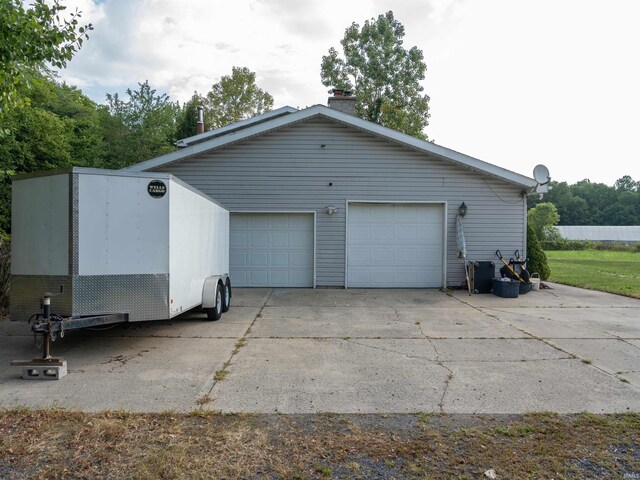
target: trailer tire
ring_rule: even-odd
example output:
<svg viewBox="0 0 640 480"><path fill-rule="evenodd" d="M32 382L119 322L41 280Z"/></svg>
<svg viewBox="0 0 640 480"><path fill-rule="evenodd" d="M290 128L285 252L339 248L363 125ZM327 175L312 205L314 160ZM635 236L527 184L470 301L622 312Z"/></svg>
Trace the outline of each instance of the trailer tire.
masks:
<svg viewBox="0 0 640 480"><path fill-rule="evenodd" d="M227 279L224 287L224 293L222 297L223 301L222 311L223 313L228 311L230 307L232 293L231 290L231 285L229 279Z"/></svg>
<svg viewBox="0 0 640 480"><path fill-rule="evenodd" d="M205 308L204 310L207 316L210 321L216 321L220 319L222 315L223 309L223 295L219 286L216 292L215 302L216 302L213 308Z"/></svg>

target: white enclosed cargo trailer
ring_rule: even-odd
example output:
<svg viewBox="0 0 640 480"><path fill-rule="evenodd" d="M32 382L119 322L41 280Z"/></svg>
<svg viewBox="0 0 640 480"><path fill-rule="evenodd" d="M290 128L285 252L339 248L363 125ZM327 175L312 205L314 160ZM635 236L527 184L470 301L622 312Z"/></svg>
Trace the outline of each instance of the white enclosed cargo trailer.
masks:
<svg viewBox="0 0 640 480"><path fill-rule="evenodd" d="M50 313L72 322L66 324L74 328L118 321L136 322L171 318L195 307L202 306L210 319L216 319L230 307L231 283L229 277L229 213L209 197L171 175L158 173L139 173L80 168L18 176L13 179L12 213L12 264L10 316L12 320L25 320L42 311L43 297L52 297ZM68 327L47 325L47 329L54 333Z"/></svg>

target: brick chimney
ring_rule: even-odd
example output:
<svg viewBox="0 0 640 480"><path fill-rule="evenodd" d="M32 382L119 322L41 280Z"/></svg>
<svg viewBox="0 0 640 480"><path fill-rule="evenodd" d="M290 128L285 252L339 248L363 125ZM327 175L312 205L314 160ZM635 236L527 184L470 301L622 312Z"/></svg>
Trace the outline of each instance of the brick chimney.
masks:
<svg viewBox="0 0 640 480"><path fill-rule="evenodd" d="M352 95L352 91L348 90L340 89L333 89L329 92L334 95L328 98L328 107L338 111L352 115L355 115L355 107L356 97Z"/></svg>

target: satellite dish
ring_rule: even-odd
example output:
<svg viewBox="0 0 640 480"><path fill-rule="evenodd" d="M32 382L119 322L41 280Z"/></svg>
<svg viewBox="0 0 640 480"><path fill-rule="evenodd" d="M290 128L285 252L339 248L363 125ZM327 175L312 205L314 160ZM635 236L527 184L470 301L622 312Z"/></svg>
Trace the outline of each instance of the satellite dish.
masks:
<svg viewBox="0 0 640 480"><path fill-rule="evenodd" d="M541 164L534 167L533 174L534 178L538 184L544 185L544 184L548 183L551 179L549 175L549 171L547 167Z"/></svg>

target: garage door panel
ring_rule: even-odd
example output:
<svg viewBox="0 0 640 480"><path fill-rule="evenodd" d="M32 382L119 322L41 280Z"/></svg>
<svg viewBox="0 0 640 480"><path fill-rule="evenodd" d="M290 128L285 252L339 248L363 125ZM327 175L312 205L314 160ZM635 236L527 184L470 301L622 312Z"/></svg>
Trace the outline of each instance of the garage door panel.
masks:
<svg viewBox="0 0 640 480"><path fill-rule="evenodd" d="M288 267L290 263L289 260L289 252L284 251L284 252L270 252L271 262L268 264L273 267L284 267L284 268Z"/></svg>
<svg viewBox="0 0 640 480"><path fill-rule="evenodd" d="M247 218L243 216L235 216L231 215L230 218L230 232L232 229L236 229L244 231L246 228Z"/></svg>
<svg viewBox="0 0 640 480"><path fill-rule="evenodd" d="M279 230L277 229L285 230L289 230L291 222L289 217L285 215L281 215L279 216L274 216L270 217L270 228L274 230Z"/></svg>
<svg viewBox="0 0 640 480"><path fill-rule="evenodd" d="M240 247L245 247L247 244L247 236L245 232L230 232L230 243L236 245Z"/></svg>
<svg viewBox="0 0 640 480"><path fill-rule="evenodd" d="M268 237L266 232L251 232L249 235L250 240L249 241L250 246L254 248L263 248L268 246Z"/></svg>
<svg viewBox="0 0 640 480"><path fill-rule="evenodd" d="M395 263L395 259L396 253L394 248L388 247L372 247L369 251L368 259L367 264L370 264L372 258L376 258L376 265L392 265Z"/></svg>
<svg viewBox="0 0 640 480"><path fill-rule="evenodd" d="M426 264L428 257L426 253L422 250L418 248L406 248L398 247L396 251L395 263L398 265L422 265Z"/></svg>
<svg viewBox="0 0 640 480"><path fill-rule="evenodd" d="M355 243L366 242L370 241L371 237L370 232L370 227L364 226L360 226L354 225L349 232L351 240Z"/></svg>
<svg viewBox="0 0 640 480"><path fill-rule="evenodd" d="M354 285L369 284L371 283L371 273L369 268L363 269L355 267L351 267L349 271L349 281L353 283Z"/></svg>
<svg viewBox="0 0 640 480"><path fill-rule="evenodd" d="M294 267L309 267L313 266L309 263L308 253L303 253L291 252L289 255L291 260L290 265Z"/></svg>
<svg viewBox="0 0 640 480"><path fill-rule="evenodd" d="M249 228L256 230L265 230L269 229L270 225L270 219L265 216L259 216L255 215L248 218Z"/></svg>
<svg viewBox="0 0 640 480"><path fill-rule="evenodd" d="M310 245L313 245L313 231L309 232L296 232L291 234L291 246L297 249L302 248L306 248Z"/></svg>
<svg viewBox="0 0 640 480"><path fill-rule="evenodd" d="M266 270L258 270L254 269L247 272L249 279L248 285L267 285L269 279L268 274ZM243 285L237 285L240 286L245 286Z"/></svg>
<svg viewBox="0 0 640 480"><path fill-rule="evenodd" d="M248 283L247 272L245 271L238 271L232 278L233 284L236 285L244 285Z"/></svg>
<svg viewBox="0 0 640 480"><path fill-rule="evenodd" d="M368 248L360 248L354 247L350 252L350 261L352 265L367 265L370 263L371 253Z"/></svg>
<svg viewBox="0 0 640 480"><path fill-rule="evenodd" d="M269 283L274 286L285 286L289 285L289 272L286 270L270 270L270 278Z"/></svg>
<svg viewBox="0 0 640 480"><path fill-rule="evenodd" d="M246 258L247 256L245 252L234 251L236 252L230 252L230 263L234 265L241 266L247 266L247 260Z"/></svg>
<svg viewBox="0 0 640 480"><path fill-rule="evenodd" d="M395 231L395 241L400 242L408 242L415 243L418 239L418 230L417 226L413 225L414 226L398 226Z"/></svg>
<svg viewBox="0 0 640 480"><path fill-rule="evenodd" d="M389 287L389 278L394 276L394 268L372 268L370 279L372 287Z"/></svg>
<svg viewBox="0 0 640 480"><path fill-rule="evenodd" d="M370 227L371 233L370 237L373 244L386 244L393 241L396 237L395 229L392 225L388 226L384 225L380 225L376 227Z"/></svg>
<svg viewBox="0 0 640 480"><path fill-rule="evenodd" d="M349 208L348 221L348 287L437 287L442 285L443 229L443 205L427 204L351 204Z"/></svg>
<svg viewBox="0 0 640 480"><path fill-rule="evenodd" d="M271 248L283 248L285 249L289 248L290 241L289 240L289 234L286 232L279 232L275 231L271 233Z"/></svg>
<svg viewBox="0 0 640 480"><path fill-rule="evenodd" d="M314 223L313 214L303 213L231 213L230 273L235 286L271 287L313 287L314 253Z"/></svg>
<svg viewBox="0 0 640 480"><path fill-rule="evenodd" d="M423 280L423 275L422 271L414 268L398 268L395 270L396 280L396 285L399 287L412 287Z"/></svg>
<svg viewBox="0 0 640 480"><path fill-rule="evenodd" d="M264 267L268 265L268 254L265 252L249 252L249 258L248 267Z"/></svg>

